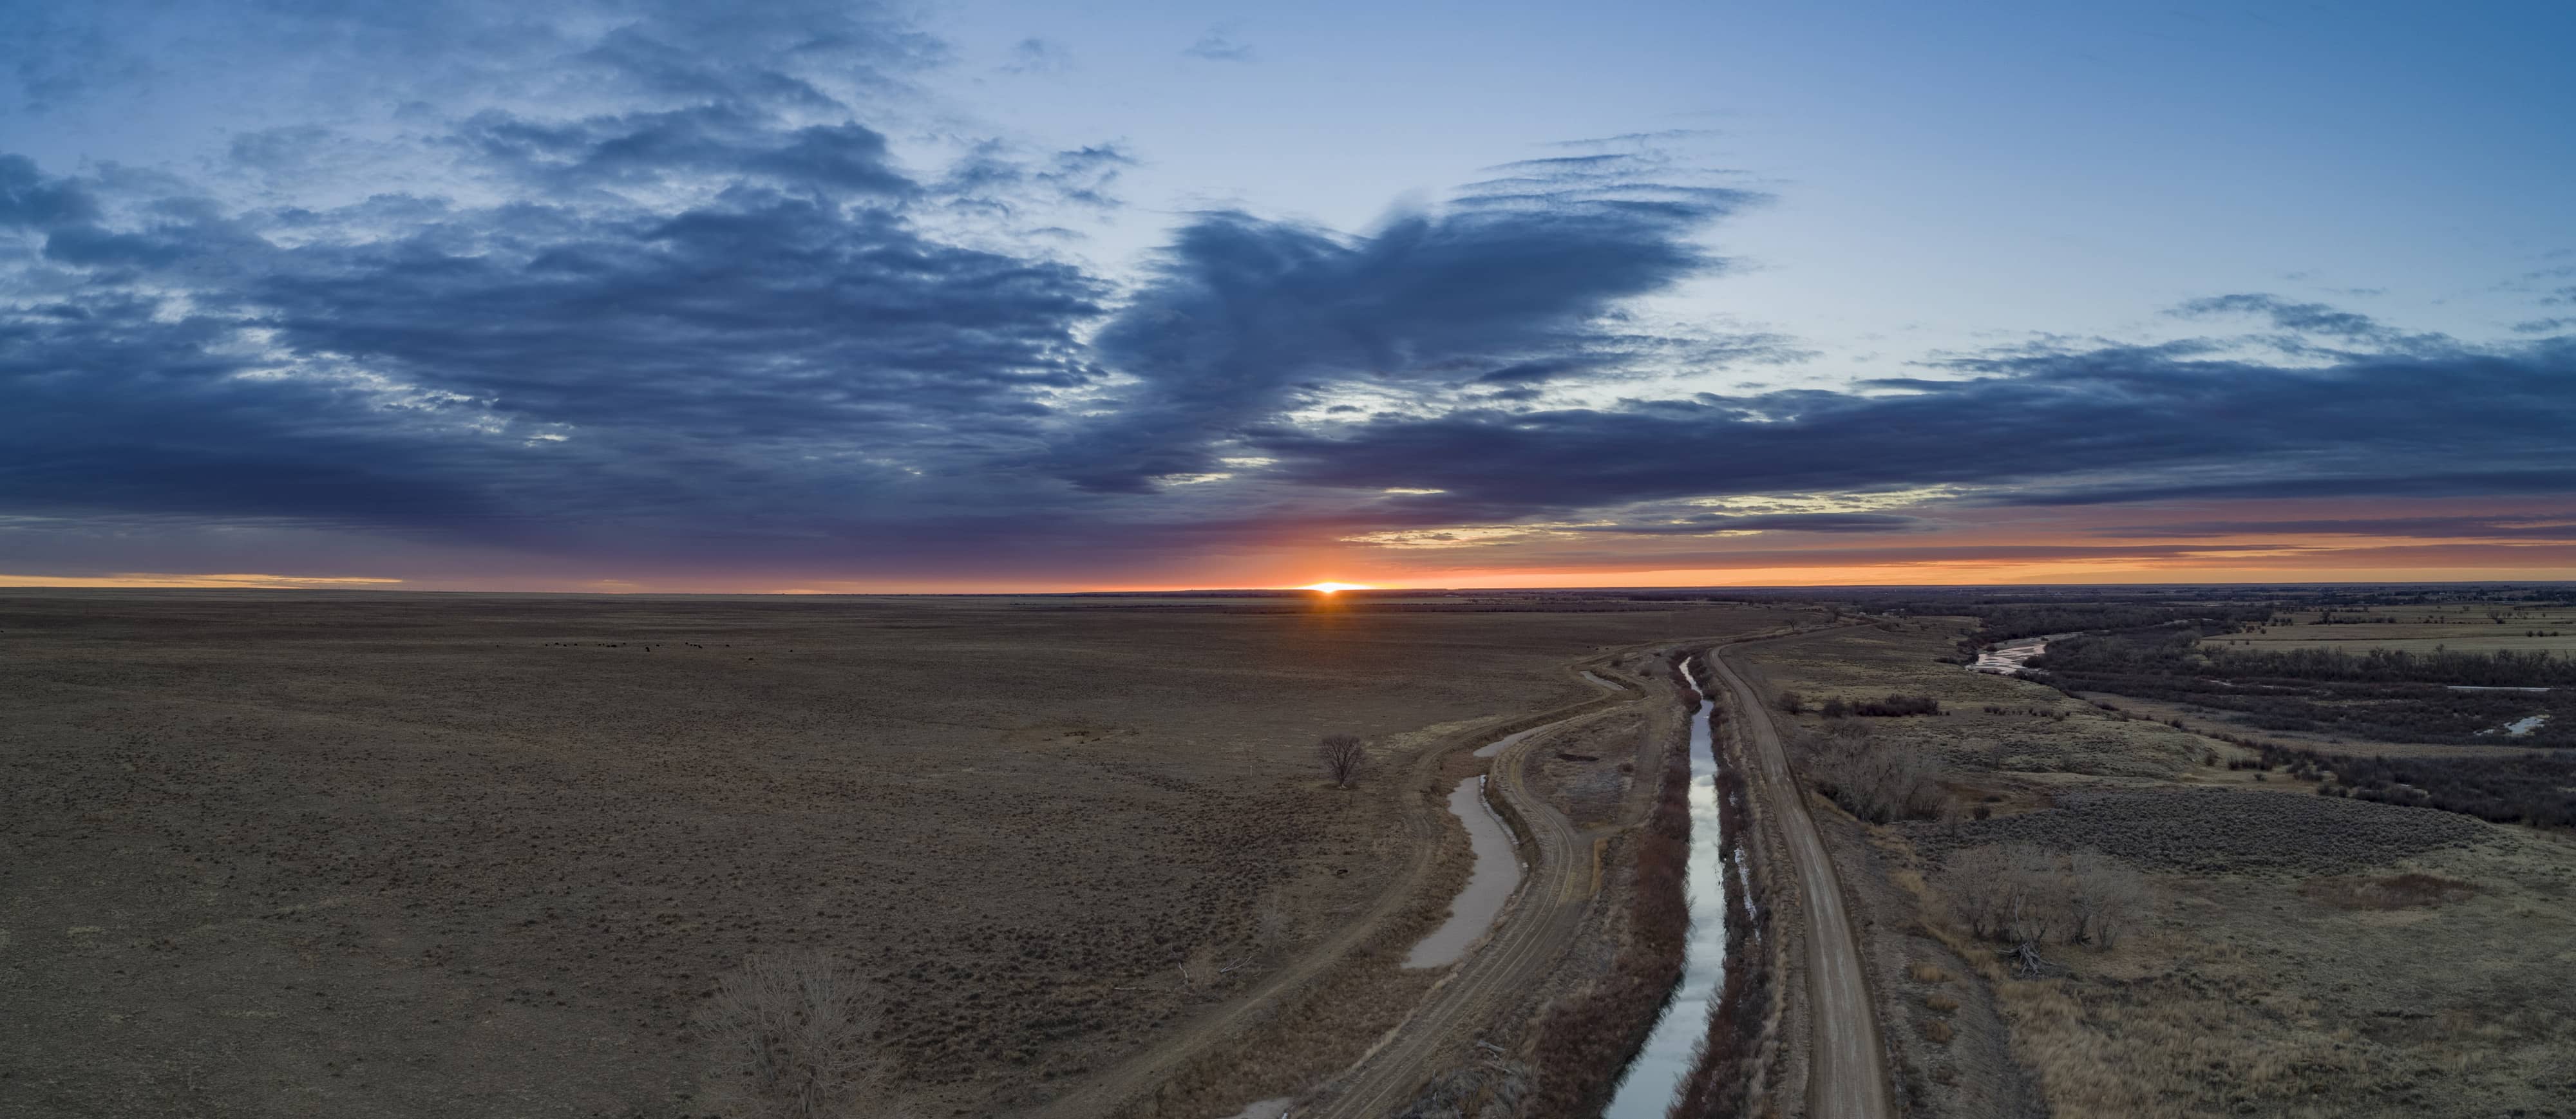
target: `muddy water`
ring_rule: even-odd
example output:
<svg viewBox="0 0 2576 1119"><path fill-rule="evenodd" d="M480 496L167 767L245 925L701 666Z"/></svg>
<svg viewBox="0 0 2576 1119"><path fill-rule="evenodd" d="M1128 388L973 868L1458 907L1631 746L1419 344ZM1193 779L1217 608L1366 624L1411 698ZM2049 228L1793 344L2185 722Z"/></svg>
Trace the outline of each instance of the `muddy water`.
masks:
<svg viewBox="0 0 2576 1119"><path fill-rule="evenodd" d="M1483 776L1462 779L1449 798L1449 809L1464 822L1470 837L1475 866L1468 882L1454 901L1449 919L1411 949L1404 966L1411 968L1437 967L1455 962L1491 925L1521 880L1521 872L1508 831L1482 798ZM1485 750L1507 745L1510 739Z"/></svg>
<svg viewBox="0 0 2576 1119"><path fill-rule="evenodd" d="M1690 727L1690 788L1691 838L1685 879L1691 919L1683 973L1672 1000L1627 1071L1603 1119L1662 1119L1692 1067L1695 1048L1707 1030L1711 1000L1716 999L1722 979L1726 946L1725 913L1729 893L1724 871L1711 720L1712 704L1702 696Z"/></svg>
<svg viewBox="0 0 2576 1119"><path fill-rule="evenodd" d="M1490 758L1531 735L1548 727L1537 727L1511 734L1479 748L1473 751L1473 756L1480 758Z"/></svg>

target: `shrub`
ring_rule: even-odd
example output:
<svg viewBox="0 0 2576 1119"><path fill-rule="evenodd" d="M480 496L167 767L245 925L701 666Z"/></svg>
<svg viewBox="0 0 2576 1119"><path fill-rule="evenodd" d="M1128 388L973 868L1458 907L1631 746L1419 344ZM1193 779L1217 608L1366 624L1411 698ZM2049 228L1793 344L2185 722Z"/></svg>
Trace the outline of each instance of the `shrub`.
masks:
<svg viewBox="0 0 2576 1119"><path fill-rule="evenodd" d="M1940 714L1942 709L1938 700L1930 696L1909 696L1892 693L1879 700L1863 700L1852 707L1854 714L1873 717L1899 717Z"/></svg>
<svg viewBox="0 0 2576 1119"><path fill-rule="evenodd" d="M798 1119L844 1113L872 1063L862 1045L876 1024L876 997L855 971L818 951L753 956L736 972L721 978L698 1023L741 1070L760 1114Z"/></svg>
<svg viewBox="0 0 2576 1119"><path fill-rule="evenodd" d="M1906 819L1936 818L1945 800L1934 765L1920 753L1878 742L1861 729L1855 728L1798 735L1809 777L1816 787L1853 815L1874 824Z"/></svg>
<svg viewBox="0 0 2576 1119"><path fill-rule="evenodd" d="M2138 872L2091 849L2081 849L2064 858L2026 842L1970 847L1952 855L1944 880L1944 892L1973 935L2008 942L2043 942L2054 936L2068 944L2092 942L2109 948L2147 913L2152 897Z"/></svg>

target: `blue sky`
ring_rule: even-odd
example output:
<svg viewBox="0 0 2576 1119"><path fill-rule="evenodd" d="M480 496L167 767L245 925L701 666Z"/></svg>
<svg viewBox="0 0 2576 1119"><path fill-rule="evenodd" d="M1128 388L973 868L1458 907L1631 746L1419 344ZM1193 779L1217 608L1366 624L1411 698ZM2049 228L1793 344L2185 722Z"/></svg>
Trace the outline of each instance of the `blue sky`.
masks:
<svg viewBox="0 0 2576 1119"><path fill-rule="evenodd" d="M0 574L41 582L243 573L449 586L886 589L1388 582L1952 581L2021 578L2531 577L2569 571L2576 272L2574 10L2544 5L1632 5L774 4L748 15L687 3L452 3L395 8L337 3L18 4L0 22L0 389L21 404L0 463Z"/></svg>

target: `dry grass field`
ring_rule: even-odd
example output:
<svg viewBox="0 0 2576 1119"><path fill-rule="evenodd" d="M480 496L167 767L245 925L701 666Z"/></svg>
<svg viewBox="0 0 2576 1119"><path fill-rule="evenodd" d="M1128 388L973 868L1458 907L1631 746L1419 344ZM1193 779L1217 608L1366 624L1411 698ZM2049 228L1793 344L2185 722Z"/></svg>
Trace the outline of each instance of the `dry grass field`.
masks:
<svg viewBox="0 0 2576 1119"><path fill-rule="evenodd" d="M2375 647L2423 654L2439 648L2471 653L2544 651L2576 655L2576 609L2552 604L2446 603L2417 606L2379 606L2281 611L2278 617L2289 624L2256 627L2254 631L2209 638L2211 644L2257 650L2328 648L2359 652Z"/></svg>
<svg viewBox="0 0 2576 1119"><path fill-rule="evenodd" d="M1401 837L1395 759L1378 756L1351 792L1327 789L1311 756L1318 735L1360 734L1383 752L1427 726L1535 711L1600 694L1564 664L1619 644L1747 628L1751 609L1549 599L1320 609L1301 599L672 599L206 592L20 592L0 601L0 1110L14 1116L667 1116L741 1113L741 1065L701 1029L710 994L755 955L809 952L851 968L880 1010L861 1071L873 1115L986 1115L1030 1108L1176 1029L1359 909Z"/></svg>
<svg viewBox="0 0 2576 1119"><path fill-rule="evenodd" d="M2316 796L2316 786L2283 773L2224 767L2245 751L2161 723L2125 717L2028 681L1973 674L1935 660L1964 627L1928 618L1774 646L1758 663L1772 687L1856 699L1898 692L1938 697L1945 715L1796 721L1815 731L1865 725L1872 742L1936 760L1943 797L1939 818L1870 826L1816 799L1872 927L1874 979L1913 1100L1928 1115L2037 1114L2015 1100L2026 1076L2055 1116L2576 1115L2576 1014L2561 995L2576 983L2576 845L2569 836L2438 811ZM2147 884L2146 916L2112 945L2043 940L2044 972L2029 975L1972 930L1945 867L1963 851L2017 844L2047 860L2097 850Z"/></svg>

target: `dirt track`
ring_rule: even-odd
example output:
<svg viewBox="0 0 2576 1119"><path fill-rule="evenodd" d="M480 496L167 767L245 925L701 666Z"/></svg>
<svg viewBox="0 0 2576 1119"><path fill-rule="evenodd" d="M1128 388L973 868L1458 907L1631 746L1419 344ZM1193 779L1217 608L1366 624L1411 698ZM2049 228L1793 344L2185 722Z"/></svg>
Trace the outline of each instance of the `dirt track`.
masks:
<svg viewBox="0 0 2576 1119"><path fill-rule="evenodd" d="M1124 1102L1153 1090L1218 1040L1269 1015L1277 1003L1334 966L1413 898L1435 855L1445 809L1426 809L1406 817L1412 853L1405 865L1390 876L1367 912L1252 990L1212 1010L1164 1044L1153 1047L1028 1114L1030 1119L1078 1119L1111 1113ZM1512 775L1500 789L1535 820L1535 809L1548 812L1561 832L1528 891L1539 890L1549 871L1564 877L1575 863L1570 854L1574 832L1562 816L1542 807L1522 782L1516 763L1543 734L1534 733L1496 760L1495 773ZM1448 1025L1484 1006L1485 999L1458 997L1459 976L1452 975L1401 1032L1417 1042L1407 1053L1446 1038ZM1411 786L1433 784L1443 759L1462 743L1454 742L1422 751L1406 778ZM1363 1070L1384 1065L1390 1077L1412 1076L1391 1091L1405 1091L1420 1080L1421 1062L1380 1062L1380 1051L1363 1060ZM1554 729L1625 701L1619 696L1606 696L1561 710L1565 716L1539 729ZM1550 945L1561 944L1571 931L1571 924L1541 932L1520 928L1534 922L1505 922L1517 936ZM1439 1028L1414 1032L1421 1014L1448 1007ZM1469 962L1494 958L1504 939L1500 936L1469 958ZM1539 954L1535 965L1525 963L1505 973L1518 979L1529 966L1544 966L1547 955ZM1580 918L1580 893L1568 905L1572 918ZM1484 742L1499 734L1482 730L1470 736ZM1531 898L1555 896L1526 891L1516 907ZM1585 890L1589 883L1578 882L1564 889Z"/></svg>
<svg viewBox="0 0 2576 1119"><path fill-rule="evenodd" d="M1531 876L1486 943L1465 957L1409 1018L1356 1066L1310 1114L1318 1119L1378 1117L1401 1107L1425 1078L1442 1067L1463 1062L1469 1028L1491 1020L1541 978L1573 936L1592 891L1588 840L1529 787L1523 763L1545 734L1532 734L1493 759L1487 792L1505 803L1525 823L1534 847L1529 861ZM1547 725L1548 730L1561 729L1582 715Z"/></svg>
<svg viewBox="0 0 2576 1119"><path fill-rule="evenodd" d="M1790 858L1796 865L1802 906L1808 918L1808 991L1813 1031L1808 1097L1810 1114L1821 1119L1881 1119L1894 1115L1884 1048L1864 974L1856 933L1851 927L1836 874L1808 811L1801 786L1788 770L1783 743L1760 695L1727 663L1721 646L1711 658L1711 666L1728 689L1735 710L1753 715L1743 719L1757 763L1749 786L1775 806Z"/></svg>

